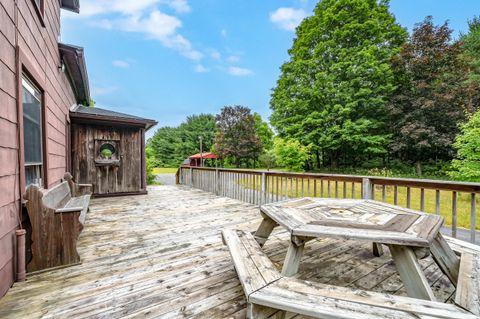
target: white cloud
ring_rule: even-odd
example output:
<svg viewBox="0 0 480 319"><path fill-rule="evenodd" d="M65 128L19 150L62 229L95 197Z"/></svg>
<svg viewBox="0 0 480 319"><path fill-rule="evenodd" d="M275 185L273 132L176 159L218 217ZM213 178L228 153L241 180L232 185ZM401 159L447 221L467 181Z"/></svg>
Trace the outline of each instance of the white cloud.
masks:
<svg viewBox="0 0 480 319"><path fill-rule="evenodd" d="M239 62L240 58L238 56L232 55L226 58L227 63L228 62L231 63L235 63Z"/></svg>
<svg viewBox="0 0 480 319"><path fill-rule="evenodd" d="M150 39L154 39L160 42L163 46L177 51L184 56L189 59L197 61L203 59L203 54L194 49L190 41L184 37L178 32L182 25L181 20L175 16L162 12L159 8L160 5L165 5L171 8L177 13L191 12L191 9L186 0L82 0L82 8L79 17L89 19L91 24L97 27L114 30L114 29L129 32L137 32L145 35Z"/></svg>
<svg viewBox="0 0 480 319"><path fill-rule="evenodd" d="M187 13L191 11L191 7L188 4L186 0L169 0L171 1L166 1L168 5L178 13Z"/></svg>
<svg viewBox="0 0 480 319"><path fill-rule="evenodd" d="M220 60L222 56L220 52L218 50L214 49L207 49L207 53L211 56L210 57L216 60Z"/></svg>
<svg viewBox="0 0 480 319"><path fill-rule="evenodd" d="M100 86L94 86L92 89L92 95L93 97L101 95L107 95L116 91L117 89L117 87L110 86L104 87Z"/></svg>
<svg viewBox="0 0 480 319"><path fill-rule="evenodd" d="M294 31L295 29L307 15L303 9L285 8L280 8L275 11L270 13L270 20L280 28L286 30L290 31Z"/></svg>
<svg viewBox="0 0 480 319"><path fill-rule="evenodd" d="M114 60L113 62L112 60L112 65L119 68L128 68L130 67L130 63L126 61L122 60Z"/></svg>
<svg viewBox="0 0 480 319"><path fill-rule="evenodd" d="M206 73L210 72L210 69L207 68L201 64L198 64L194 67L194 71L198 73Z"/></svg>
<svg viewBox="0 0 480 319"><path fill-rule="evenodd" d="M228 72L230 75L242 77L244 76L248 76L253 74L253 71L249 69L238 67L231 66L228 68Z"/></svg>

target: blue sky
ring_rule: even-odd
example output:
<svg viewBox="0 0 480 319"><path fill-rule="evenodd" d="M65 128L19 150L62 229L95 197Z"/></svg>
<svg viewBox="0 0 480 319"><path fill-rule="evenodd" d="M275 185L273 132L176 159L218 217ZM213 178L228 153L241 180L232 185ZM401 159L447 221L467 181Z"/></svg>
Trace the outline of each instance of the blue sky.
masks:
<svg viewBox="0 0 480 319"><path fill-rule="evenodd" d="M225 105L241 104L249 107L267 119L270 114L269 105L270 93L278 77L281 64L288 59L287 50L291 47L295 28L305 15L310 15L317 1L305 0L80 0L82 14L78 15L62 11L62 42L73 44L85 47L92 96L99 107L137 115L157 120L160 126L175 126L182 122L187 115L202 113L217 113ZM480 13L480 0L391 0L391 10L400 24L411 30L414 24L431 14L437 24L448 20L455 33L467 31L467 20Z"/></svg>

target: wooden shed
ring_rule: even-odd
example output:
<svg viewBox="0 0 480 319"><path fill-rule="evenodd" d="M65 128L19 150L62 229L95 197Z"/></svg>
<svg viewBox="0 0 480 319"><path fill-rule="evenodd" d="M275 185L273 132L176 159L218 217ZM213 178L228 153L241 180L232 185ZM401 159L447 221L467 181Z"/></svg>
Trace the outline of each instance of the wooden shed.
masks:
<svg viewBox="0 0 480 319"><path fill-rule="evenodd" d="M71 171L75 180L80 183L91 183L94 187L94 196L108 196L142 194L146 194L145 132L157 123L155 121L95 107L78 106L71 110L70 116L72 125L71 130Z"/></svg>

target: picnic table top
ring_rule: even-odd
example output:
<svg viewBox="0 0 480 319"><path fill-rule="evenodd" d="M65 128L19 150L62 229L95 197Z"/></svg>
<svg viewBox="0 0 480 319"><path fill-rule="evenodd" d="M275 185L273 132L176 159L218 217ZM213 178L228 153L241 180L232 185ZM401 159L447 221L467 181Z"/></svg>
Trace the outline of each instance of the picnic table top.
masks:
<svg viewBox="0 0 480 319"><path fill-rule="evenodd" d="M316 198L300 198L262 205L261 212L288 230L292 236L305 237L335 237L371 241L386 244L391 244L421 247L429 247L444 221L442 217L371 200Z"/></svg>

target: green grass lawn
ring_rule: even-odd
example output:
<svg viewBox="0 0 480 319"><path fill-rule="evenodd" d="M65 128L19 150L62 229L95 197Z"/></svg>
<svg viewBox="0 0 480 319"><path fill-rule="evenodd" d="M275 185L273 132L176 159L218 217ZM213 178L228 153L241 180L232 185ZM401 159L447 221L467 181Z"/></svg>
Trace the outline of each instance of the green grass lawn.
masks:
<svg viewBox="0 0 480 319"><path fill-rule="evenodd" d="M153 171L154 174L175 174L177 172L178 168L154 168Z"/></svg>
<svg viewBox="0 0 480 319"><path fill-rule="evenodd" d="M297 183L295 179L292 186L289 181L287 186L284 178L282 182L275 178L268 181L267 192L276 196L277 185L279 195L287 195L294 198L304 196L317 197L335 197L335 190L336 188L334 180L330 182L330 196L328 190L328 183L324 180L324 191L322 195L321 190L321 180L316 181L304 179L303 182L300 178ZM470 212L471 198L469 193L457 193L457 227L470 228ZM452 192L446 191L440 191L440 215L444 217L447 225L452 225ZM436 194L435 190L429 190L425 189L425 211L434 215L436 211L435 206ZM421 190L417 188L411 188L411 199L410 208L420 210L420 198ZM398 206L407 207L407 187L398 187ZM260 181L258 178L256 182L252 182L249 180L242 180L241 183L244 187L260 190ZM394 186L387 186L385 197L387 203L394 204ZM346 198L352 198L352 182L345 183ZM377 186L375 189L375 199L379 201L383 200L382 191L382 187ZM338 182L338 198L344 198L344 182ZM355 183L355 198L361 198L361 183ZM480 230L480 214L476 213L476 228ZM476 197L477 206L480 204L480 196ZM316 182L316 194L314 192Z"/></svg>

